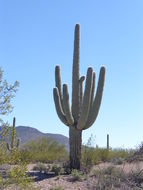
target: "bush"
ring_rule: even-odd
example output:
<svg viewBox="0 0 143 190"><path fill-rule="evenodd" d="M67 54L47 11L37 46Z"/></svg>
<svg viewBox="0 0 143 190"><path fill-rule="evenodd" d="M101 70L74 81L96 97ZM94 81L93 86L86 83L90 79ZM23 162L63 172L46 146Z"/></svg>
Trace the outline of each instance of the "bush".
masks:
<svg viewBox="0 0 143 190"><path fill-rule="evenodd" d="M133 155L134 151L131 149L120 149L122 148L114 149L110 149L109 152L106 148L102 148L96 147L97 148L91 147L89 147L85 146L82 151L82 164L85 168L89 168L96 164L100 163L101 162L108 162L110 161L114 163L115 164L122 164L126 158L127 158L132 155Z"/></svg>
<svg viewBox="0 0 143 190"><path fill-rule="evenodd" d="M125 149L121 148L117 148L115 149L110 149L109 154L109 158L110 160L114 158L116 158L125 159L134 154L134 150L132 149Z"/></svg>
<svg viewBox="0 0 143 190"><path fill-rule="evenodd" d="M82 151L82 164L84 167L88 167L91 166L91 167L96 164L97 164L101 161L106 162L104 161L109 161L109 151L107 149L101 148L95 147L97 148L91 147L89 147L85 146Z"/></svg>
<svg viewBox="0 0 143 190"><path fill-rule="evenodd" d="M115 165L120 165L124 163L124 158L119 158L121 157L117 158L116 157L112 159L111 158L111 162Z"/></svg>
<svg viewBox="0 0 143 190"><path fill-rule="evenodd" d="M56 174L54 175L59 175L64 173L64 168L57 164L54 164L52 167L51 172L54 172Z"/></svg>
<svg viewBox="0 0 143 190"><path fill-rule="evenodd" d="M13 151L7 154L7 162L12 165L15 164L19 164L21 161L21 154L19 150L14 150L16 151Z"/></svg>
<svg viewBox="0 0 143 190"><path fill-rule="evenodd" d="M64 171L66 174L70 174L71 172L70 164L69 161L65 161L67 162L63 162L63 165Z"/></svg>
<svg viewBox="0 0 143 190"><path fill-rule="evenodd" d="M0 164L3 164L7 162L7 158L6 151L1 149L0 147Z"/></svg>
<svg viewBox="0 0 143 190"><path fill-rule="evenodd" d="M54 141L48 138L39 138L35 140L33 140L25 144L23 148L23 151L25 151L27 155L29 152L32 163L33 162L51 163L53 163L55 161L62 161L67 160L68 156L68 154L64 146L65 145L61 145Z"/></svg>
<svg viewBox="0 0 143 190"><path fill-rule="evenodd" d="M83 176L83 173L80 171L76 169L74 169L71 171L72 181L81 181Z"/></svg>
<svg viewBox="0 0 143 190"><path fill-rule="evenodd" d="M143 170L138 168L134 169L136 170L132 170L128 173L127 178L128 179L129 179L132 184L132 185L137 186L143 188Z"/></svg>
<svg viewBox="0 0 143 190"><path fill-rule="evenodd" d="M27 168L25 164L20 165L16 166L10 168L10 169L6 171L7 178L5 179L1 178L0 180L3 186L3 187L7 187L12 185L13 187L13 188L21 190L25 189L29 190L31 189L35 189L32 184L32 180L29 177L27 172Z"/></svg>
<svg viewBox="0 0 143 190"><path fill-rule="evenodd" d="M40 173L44 172L42 173L48 173L51 169L50 165L46 165L43 163L39 163L41 162L37 163L34 167L33 170L39 171Z"/></svg>
<svg viewBox="0 0 143 190"><path fill-rule="evenodd" d="M20 161L26 163L24 162L29 163L30 163L32 159L33 156L32 153L26 150L20 150Z"/></svg>
<svg viewBox="0 0 143 190"><path fill-rule="evenodd" d="M110 166L108 167L102 168L102 169L100 168L92 170L92 175L90 176L95 176L96 178L96 183L94 187L96 188L94 189L122 189L121 186L123 181L122 178L124 176L124 172L120 169L114 166Z"/></svg>

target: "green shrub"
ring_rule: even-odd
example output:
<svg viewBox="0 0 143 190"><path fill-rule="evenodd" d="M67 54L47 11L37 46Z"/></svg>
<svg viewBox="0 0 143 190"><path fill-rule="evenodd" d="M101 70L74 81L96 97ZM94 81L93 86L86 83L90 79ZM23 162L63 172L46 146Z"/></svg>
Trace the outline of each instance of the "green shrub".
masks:
<svg viewBox="0 0 143 190"><path fill-rule="evenodd" d="M65 145L61 145L54 141L48 138L39 138L35 140L33 140L29 142L24 145L23 151L27 152L27 154L30 153L31 157L31 161L34 162L51 163L53 163L55 161L62 161L67 160L68 156L68 154L64 146Z"/></svg>
<svg viewBox="0 0 143 190"><path fill-rule="evenodd" d="M20 161L26 163L24 162L29 163L30 163L32 159L32 157L33 157L31 152L24 150L20 150Z"/></svg>
<svg viewBox="0 0 143 190"><path fill-rule="evenodd" d="M116 148L114 149L110 149L109 154L109 159L111 160L115 158L118 158L125 159L133 155L134 154L134 150L132 149L126 149L120 148Z"/></svg>
<svg viewBox="0 0 143 190"><path fill-rule="evenodd" d="M63 165L64 171L66 174L70 174L71 172L70 164L69 161L65 161L67 162L63 162Z"/></svg>
<svg viewBox="0 0 143 190"><path fill-rule="evenodd" d="M0 147L0 164L3 164L7 162L7 155L5 150L3 148L3 151Z"/></svg>
<svg viewBox="0 0 143 190"><path fill-rule="evenodd" d="M47 173L51 170L51 166L50 165L46 165L43 163L38 162L34 167L33 170L39 171L40 173L44 172L42 173Z"/></svg>
<svg viewBox="0 0 143 190"><path fill-rule="evenodd" d="M120 165L124 163L124 158L120 158L119 156L119 158L115 157L116 158L111 159L111 162L115 165Z"/></svg>
<svg viewBox="0 0 143 190"><path fill-rule="evenodd" d="M108 162L110 161L114 163L115 164L122 164L126 158L127 158L132 155L134 151L131 149L120 149L122 148L114 149L110 149L109 152L106 148L102 148L96 147L97 148L84 146L83 150L82 151L82 164L85 168L92 167L92 166L101 162Z"/></svg>
<svg viewBox="0 0 143 190"><path fill-rule="evenodd" d="M123 181L122 178L124 176L124 172L120 169L114 166L110 166L106 168L100 168L92 170L92 175L90 176L94 177L92 176L96 177L96 183L94 187L96 188L94 189L119 189L121 188L122 190L121 185Z"/></svg>
<svg viewBox="0 0 143 190"><path fill-rule="evenodd" d="M0 177L0 182L2 187L6 188L10 186L11 186L15 189L23 190L24 188L25 190L38 189L33 187L35 186L32 185L32 179L28 176L27 169L26 165L23 164L21 165L14 166L7 170L6 173L7 178L6 176L6 178Z"/></svg>
<svg viewBox="0 0 143 190"><path fill-rule="evenodd" d="M91 147L89 147L85 146L82 151L82 165L85 167L89 167L89 166L91 167L96 164L97 164L101 161L106 162L104 161L109 161L109 151L107 149L101 148L95 147L97 148Z"/></svg>
<svg viewBox="0 0 143 190"><path fill-rule="evenodd" d="M17 164L19 164L21 161L21 154L19 150L14 150L16 151L9 152L7 155L7 162L12 165Z"/></svg>
<svg viewBox="0 0 143 190"><path fill-rule="evenodd" d="M22 188L26 188L30 187L30 182L31 182L29 178L27 173L26 172L27 170L26 165L18 165L20 166L16 166L11 169L9 169L11 170L7 172L8 178L8 182L9 184L13 184L19 186L22 190Z"/></svg>
<svg viewBox="0 0 143 190"><path fill-rule="evenodd" d="M56 174L54 175L59 175L64 173L64 168L62 167L58 164L54 164L52 167L51 172L54 172Z"/></svg>
<svg viewBox="0 0 143 190"><path fill-rule="evenodd" d="M121 169L118 168L114 166L110 166L102 170L102 173L106 175L113 175L115 177L116 176L120 176L121 173Z"/></svg>
<svg viewBox="0 0 143 190"><path fill-rule="evenodd" d="M1 174L0 175L0 189L4 189L5 187L5 183L3 178Z"/></svg>
<svg viewBox="0 0 143 190"><path fill-rule="evenodd" d="M74 169L71 171L72 181L81 181L83 176L83 173L80 171L76 169Z"/></svg>

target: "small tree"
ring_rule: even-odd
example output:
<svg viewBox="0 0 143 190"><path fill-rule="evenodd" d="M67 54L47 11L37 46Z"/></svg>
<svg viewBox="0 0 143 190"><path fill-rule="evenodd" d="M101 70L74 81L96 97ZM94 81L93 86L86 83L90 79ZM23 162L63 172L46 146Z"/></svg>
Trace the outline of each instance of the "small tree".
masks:
<svg viewBox="0 0 143 190"><path fill-rule="evenodd" d="M19 82L17 81L15 81L13 85L7 84L9 83L5 80L3 80L3 71L0 67L0 115L5 115L9 113L13 110L13 107L11 103L12 98L14 97L19 85ZM3 157L5 153L6 147L6 140L8 135L9 127L8 123L4 123L2 119L0 119L0 158L4 158Z"/></svg>
<svg viewBox="0 0 143 190"><path fill-rule="evenodd" d="M7 149L6 145L6 141L8 137L8 133L9 129L8 127L8 123L1 122L3 121L1 119L0 123L1 123L0 138L0 163L2 163L6 161L6 153Z"/></svg>
<svg viewBox="0 0 143 190"><path fill-rule="evenodd" d="M15 81L13 85L7 84L9 83L5 80L3 80L3 71L0 67L0 114L3 115L10 113L12 111L13 107L11 104L11 101L13 97L14 97L16 92L19 85L19 82L17 81Z"/></svg>

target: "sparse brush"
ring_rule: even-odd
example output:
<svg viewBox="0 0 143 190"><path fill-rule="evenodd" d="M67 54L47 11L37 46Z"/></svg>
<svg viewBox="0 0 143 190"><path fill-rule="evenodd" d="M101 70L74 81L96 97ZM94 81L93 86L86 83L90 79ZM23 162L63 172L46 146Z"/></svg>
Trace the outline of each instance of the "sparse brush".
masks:
<svg viewBox="0 0 143 190"><path fill-rule="evenodd" d="M96 179L96 181L93 187L93 189L106 190L110 189L114 190L118 189L125 190L130 190L134 189L135 190L139 190L143 189L143 170L142 170L139 168L134 169L129 172L125 171L125 168L123 167L119 167L111 165L108 167L104 167L100 168L100 167L93 169L91 175L90 173L90 177L95 177Z"/></svg>
<svg viewBox="0 0 143 190"><path fill-rule="evenodd" d="M101 168L96 169L95 171L95 168L92 172L92 176L95 176L97 180L95 187L98 189L104 190L108 189L112 189L114 190L116 188L120 188L121 182L121 171L120 169L113 166L108 166L110 167L99 169Z"/></svg>
<svg viewBox="0 0 143 190"><path fill-rule="evenodd" d="M64 190L64 188L60 186L54 188L50 188L50 190Z"/></svg>
<svg viewBox="0 0 143 190"><path fill-rule="evenodd" d="M70 164L69 161L65 161L67 162L63 162L63 165L64 171L66 174L70 174L71 172Z"/></svg>
<svg viewBox="0 0 143 190"><path fill-rule="evenodd" d="M52 169L51 167L51 172L54 172L55 175L59 175L64 174L64 168L62 167L58 164L53 164Z"/></svg>
<svg viewBox="0 0 143 190"><path fill-rule="evenodd" d="M89 171L91 167L92 168L93 165L96 165L101 162L112 162L112 163L120 165L124 163L128 157L134 154L134 150L132 149L126 149L118 148L114 149L110 148L108 151L107 148L101 148L97 146L95 147L94 148L93 144L89 143L89 141L92 141L92 137L90 137L87 144L84 147L83 145L82 154L82 167L88 169Z"/></svg>
<svg viewBox="0 0 143 190"><path fill-rule="evenodd" d="M46 165L43 163L38 162L33 168L33 170L38 171L41 173L48 173L51 169L50 165Z"/></svg>
<svg viewBox="0 0 143 190"><path fill-rule="evenodd" d="M83 173L80 171L76 169L74 169L71 171L72 181L82 181Z"/></svg>
<svg viewBox="0 0 143 190"><path fill-rule="evenodd" d="M121 173L121 169L114 166L110 166L102 170L103 174L108 175L118 176L119 177Z"/></svg>
<svg viewBox="0 0 143 190"><path fill-rule="evenodd" d="M15 166L11 168L11 169L7 171L7 177L5 181L4 180L4 184L7 188L8 187L12 185L14 189L22 190L25 189L25 190L38 189L33 187L35 186L32 185L32 180L33 179L29 178L27 171L27 166L24 164L21 165Z"/></svg>
<svg viewBox="0 0 143 190"><path fill-rule="evenodd" d="M126 159L129 163L130 162L143 161L143 142L141 142L139 146L138 144L138 146L132 155L131 155Z"/></svg>
<svg viewBox="0 0 143 190"><path fill-rule="evenodd" d="M125 161L125 159L124 158L120 158L119 156L119 158L115 157L116 158L111 159L111 162L115 165L120 165L124 163Z"/></svg>
<svg viewBox="0 0 143 190"><path fill-rule="evenodd" d="M102 161L102 162L109 161L109 151L105 148L99 148L89 147L85 146L82 151L82 166L88 168L92 167L92 166L97 164Z"/></svg>
<svg viewBox="0 0 143 190"><path fill-rule="evenodd" d="M30 141L24 145L23 150L22 149L21 153L26 154L25 157L25 159L27 159L26 155L28 155L31 162L37 162L48 163L52 163L56 161L60 162L64 160L67 160L68 154L67 150L65 149L64 145L62 145L57 142L52 140L53 139L47 138L38 138L38 139ZM23 159L24 161L24 158Z"/></svg>
<svg viewBox="0 0 143 190"><path fill-rule="evenodd" d="M8 123L4 123L0 118L0 164L3 164L7 162L7 149L6 142L8 139L9 125Z"/></svg>
<svg viewBox="0 0 143 190"><path fill-rule="evenodd" d="M138 168L139 169L133 170L132 170L128 173L127 177L130 182L131 185L134 186L142 187L143 189L143 170Z"/></svg>
<svg viewBox="0 0 143 190"><path fill-rule="evenodd" d="M142 141L135 152L135 154L143 154L143 143Z"/></svg>

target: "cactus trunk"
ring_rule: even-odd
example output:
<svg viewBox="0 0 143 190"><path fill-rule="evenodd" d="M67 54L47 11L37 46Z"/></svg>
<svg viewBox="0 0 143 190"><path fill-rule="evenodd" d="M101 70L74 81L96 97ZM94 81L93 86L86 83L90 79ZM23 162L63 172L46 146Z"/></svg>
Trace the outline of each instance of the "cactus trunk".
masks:
<svg viewBox="0 0 143 190"><path fill-rule="evenodd" d="M81 156L81 152L82 138L82 132L81 130L77 130L76 127L76 126L74 127L70 127L69 132L69 137L70 153L70 168L73 169L80 169Z"/></svg>

